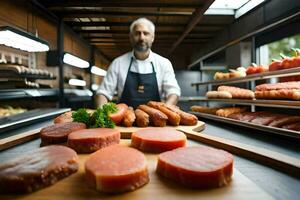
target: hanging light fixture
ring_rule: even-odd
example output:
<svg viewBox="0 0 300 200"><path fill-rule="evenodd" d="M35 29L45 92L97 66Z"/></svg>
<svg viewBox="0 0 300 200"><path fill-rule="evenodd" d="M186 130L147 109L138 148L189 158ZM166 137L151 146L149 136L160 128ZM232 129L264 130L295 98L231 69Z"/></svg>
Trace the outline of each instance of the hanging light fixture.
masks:
<svg viewBox="0 0 300 200"><path fill-rule="evenodd" d="M90 66L88 62L78 57L68 53L64 53L63 60L64 63L67 64L80 68L88 68Z"/></svg>
<svg viewBox="0 0 300 200"><path fill-rule="evenodd" d="M0 44L18 49L29 52L40 52L49 51L49 46L47 42L31 34L8 26L3 26L5 27L0 27Z"/></svg>
<svg viewBox="0 0 300 200"><path fill-rule="evenodd" d="M104 70L96 66L92 66L91 69L91 73L92 73L99 76L106 76L106 73L108 73Z"/></svg>

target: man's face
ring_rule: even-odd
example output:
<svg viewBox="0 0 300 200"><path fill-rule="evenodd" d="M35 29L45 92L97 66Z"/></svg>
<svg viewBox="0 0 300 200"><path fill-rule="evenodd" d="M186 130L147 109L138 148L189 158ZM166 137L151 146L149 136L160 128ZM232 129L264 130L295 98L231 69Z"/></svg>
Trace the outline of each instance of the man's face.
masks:
<svg viewBox="0 0 300 200"><path fill-rule="evenodd" d="M152 33L151 32L147 26L143 24L138 24L134 26L133 30L130 34L130 40L133 47L135 51L142 52L147 52L151 47L154 40L154 34Z"/></svg>

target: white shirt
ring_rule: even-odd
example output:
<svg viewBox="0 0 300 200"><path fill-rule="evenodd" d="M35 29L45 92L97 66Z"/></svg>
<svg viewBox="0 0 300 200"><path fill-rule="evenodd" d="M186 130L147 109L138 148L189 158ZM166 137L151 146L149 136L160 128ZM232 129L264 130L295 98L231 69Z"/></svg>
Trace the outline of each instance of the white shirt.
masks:
<svg viewBox="0 0 300 200"><path fill-rule="evenodd" d="M131 59L133 57L132 65L130 71L142 74L152 73L152 69L151 60L153 63L156 74L157 81L160 97L161 99L167 97L171 94L175 94L179 96L181 93L180 88L175 77L174 71L171 63L168 59L161 56L151 51L148 58L144 60L139 60L135 58L133 51L125 54L115 59L110 65L101 85L100 86L96 94L102 94L110 100L112 100L115 90L117 90L119 100L124 88L127 75Z"/></svg>

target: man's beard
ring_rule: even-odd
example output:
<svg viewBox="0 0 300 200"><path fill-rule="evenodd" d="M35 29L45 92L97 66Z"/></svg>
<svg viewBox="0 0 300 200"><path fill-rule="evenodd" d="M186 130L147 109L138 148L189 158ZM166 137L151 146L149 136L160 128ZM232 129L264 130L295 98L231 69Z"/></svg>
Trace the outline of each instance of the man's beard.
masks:
<svg viewBox="0 0 300 200"><path fill-rule="evenodd" d="M140 43L137 43L133 45L134 50L140 52L146 52L151 49L151 44L147 44L147 43L144 45Z"/></svg>

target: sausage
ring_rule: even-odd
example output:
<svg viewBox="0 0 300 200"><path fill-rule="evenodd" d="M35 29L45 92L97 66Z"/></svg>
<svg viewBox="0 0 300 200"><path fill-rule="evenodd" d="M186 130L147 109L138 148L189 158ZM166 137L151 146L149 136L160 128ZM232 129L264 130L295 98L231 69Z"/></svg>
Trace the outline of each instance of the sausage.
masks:
<svg viewBox="0 0 300 200"><path fill-rule="evenodd" d="M149 106L159 110L165 114L168 118L168 122L169 124L174 126L178 126L180 122L180 115L177 113L167 108L164 103L152 101L150 101L146 104Z"/></svg>
<svg viewBox="0 0 300 200"><path fill-rule="evenodd" d="M289 89L293 89L300 90L300 81L295 81L293 82L286 82L280 83L266 84L262 84L255 87L255 90L258 91L274 90Z"/></svg>
<svg viewBox="0 0 300 200"><path fill-rule="evenodd" d="M216 113L217 116L223 117L227 117L232 114L237 113L241 113L246 111L248 109L245 107L228 107L230 108L225 108L219 109Z"/></svg>
<svg viewBox="0 0 300 200"><path fill-rule="evenodd" d="M145 105L139 105L138 108L144 111L148 114L150 118L150 122L155 126L161 127L166 126L166 121L167 123L168 118L165 114L158 110L149 106Z"/></svg>
<svg viewBox="0 0 300 200"><path fill-rule="evenodd" d="M232 98L232 94L230 92L226 91L209 91L206 93L206 97L209 98L217 98L226 99L230 99Z"/></svg>
<svg viewBox="0 0 300 200"><path fill-rule="evenodd" d="M232 97L232 98L245 99L254 99L255 96L253 91L246 89L230 86L219 86L218 89L218 91L226 91L230 93L231 93Z"/></svg>
<svg viewBox="0 0 300 200"><path fill-rule="evenodd" d="M215 115L217 110L221 108L211 108L203 106L199 106L195 105L193 107L192 105L190 109L195 112L205 113L209 114L213 114Z"/></svg>
<svg viewBox="0 0 300 200"><path fill-rule="evenodd" d="M135 113L132 107L129 107L125 113L124 117L123 122L122 122L125 127L132 127L133 123L134 123L136 118Z"/></svg>
<svg viewBox="0 0 300 200"><path fill-rule="evenodd" d="M181 110L176 106L172 105L167 105L166 103L167 108L179 114L181 118L180 119L180 124L183 125L196 125L198 121L198 119L195 115L185 112Z"/></svg>
<svg viewBox="0 0 300 200"><path fill-rule="evenodd" d="M256 98L265 99L285 99L300 100L299 90L285 89L280 89L278 90L271 90L259 91L255 91L255 96Z"/></svg>
<svg viewBox="0 0 300 200"><path fill-rule="evenodd" d="M147 113L140 109L136 109L135 111L136 121L136 125L139 127L147 127L149 124L149 115Z"/></svg>

